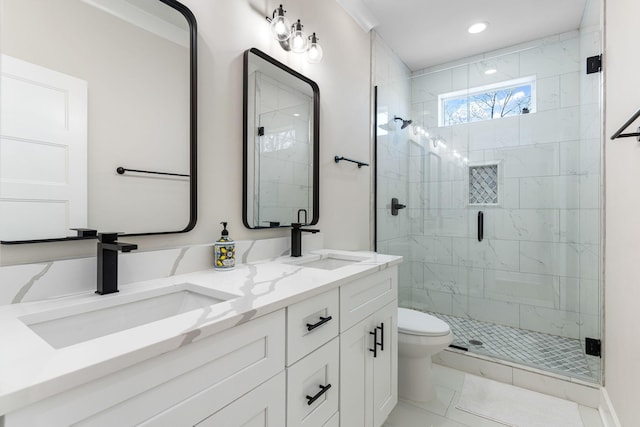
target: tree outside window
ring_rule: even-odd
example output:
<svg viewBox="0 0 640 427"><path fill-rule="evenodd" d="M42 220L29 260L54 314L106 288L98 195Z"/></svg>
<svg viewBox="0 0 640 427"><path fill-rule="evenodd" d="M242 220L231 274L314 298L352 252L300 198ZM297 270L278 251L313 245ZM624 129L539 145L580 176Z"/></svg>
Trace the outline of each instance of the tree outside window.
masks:
<svg viewBox="0 0 640 427"><path fill-rule="evenodd" d="M494 85L481 88L477 88L467 91L440 95L440 126L449 126L457 124L482 121L530 113L534 111L533 93L535 81L529 81L523 84L521 80L516 83L516 81L504 82L498 86Z"/></svg>

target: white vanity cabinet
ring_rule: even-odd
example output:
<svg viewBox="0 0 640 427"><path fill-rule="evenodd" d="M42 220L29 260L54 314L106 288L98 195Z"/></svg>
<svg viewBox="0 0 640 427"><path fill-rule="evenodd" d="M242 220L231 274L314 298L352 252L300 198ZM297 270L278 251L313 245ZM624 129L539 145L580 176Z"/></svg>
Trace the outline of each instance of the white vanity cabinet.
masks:
<svg viewBox="0 0 640 427"><path fill-rule="evenodd" d="M397 269L394 268L363 278L341 287L341 317L340 354L340 425L344 427L377 427L381 426L397 403Z"/></svg>
<svg viewBox="0 0 640 427"><path fill-rule="evenodd" d="M380 427L397 402L397 267L393 266L344 283L340 286L210 336L199 338L198 331L184 334L184 341L174 348L164 348L162 354L147 360L141 355L138 363L4 415L4 427L109 426L175 426L326 427ZM86 369L101 369L99 365ZM71 373L77 377L82 371Z"/></svg>
<svg viewBox="0 0 640 427"><path fill-rule="evenodd" d="M108 426L142 425L147 426L193 426L210 416L285 369L285 310L282 309L211 336L184 345L174 350L62 393L57 394L14 412L5 415L5 427ZM284 392L280 404L284 408Z"/></svg>

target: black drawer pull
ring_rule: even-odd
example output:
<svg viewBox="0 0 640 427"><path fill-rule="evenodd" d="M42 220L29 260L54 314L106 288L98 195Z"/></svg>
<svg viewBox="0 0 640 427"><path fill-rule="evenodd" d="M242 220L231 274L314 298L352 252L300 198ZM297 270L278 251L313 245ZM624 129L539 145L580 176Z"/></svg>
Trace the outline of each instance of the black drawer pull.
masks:
<svg viewBox="0 0 640 427"><path fill-rule="evenodd" d="M316 395L312 396L307 395L306 398L308 401L308 405L311 405L319 398L329 389L331 388L331 384L330 383L325 386L321 385L319 385L320 389L321 389Z"/></svg>
<svg viewBox="0 0 640 427"><path fill-rule="evenodd" d="M482 211L478 211L477 222L477 238L479 242L482 242L484 237L484 215Z"/></svg>
<svg viewBox="0 0 640 427"><path fill-rule="evenodd" d="M306 324L308 331L311 331L315 329L332 320L332 316L329 316L325 317L320 317L320 321L314 324L310 324L308 323Z"/></svg>
<svg viewBox="0 0 640 427"><path fill-rule="evenodd" d="M373 349L369 349L369 351L373 352L374 356L374 358L377 358L377 345L378 347L377 338L377 334L378 328L374 329L374 331L368 333L371 335L374 335L374 342Z"/></svg>
<svg viewBox="0 0 640 427"><path fill-rule="evenodd" d="M376 328L380 330L381 340L380 344L376 342L376 345L379 345L381 351L384 351L384 323L382 323Z"/></svg>

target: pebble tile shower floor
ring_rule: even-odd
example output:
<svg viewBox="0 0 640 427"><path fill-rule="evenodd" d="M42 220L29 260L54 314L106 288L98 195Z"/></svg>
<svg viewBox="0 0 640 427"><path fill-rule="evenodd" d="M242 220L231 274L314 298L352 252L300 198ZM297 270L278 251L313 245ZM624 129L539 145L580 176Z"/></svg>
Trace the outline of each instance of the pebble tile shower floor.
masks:
<svg viewBox="0 0 640 427"><path fill-rule="evenodd" d="M474 353L481 354L542 369L592 382L599 382L600 376L600 358L585 355L580 340L567 338L469 319L436 313L429 313L447 322L451 327L455 337L453 345L463 347Z"/></svg>

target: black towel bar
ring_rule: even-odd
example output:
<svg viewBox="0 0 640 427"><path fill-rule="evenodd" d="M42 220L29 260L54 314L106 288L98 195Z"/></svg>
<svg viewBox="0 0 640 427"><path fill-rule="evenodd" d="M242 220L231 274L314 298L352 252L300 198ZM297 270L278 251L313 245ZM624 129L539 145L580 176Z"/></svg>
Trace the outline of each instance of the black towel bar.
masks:
<svg viewBox="0 0 640 427"><path fill-rule="evenodd" d="M141 170L133 169L129 169L122 167L118 167L115 171L119 174L123 174L126 172L132 172L148 174L164 175L169 176L190 177L190 175L186 174L181 174L164 172L152 171Z"/></svg>
<svg viewBox="0 0 640 427"><path fill-rule="evenodd" d="M622 133L625 129L631 125L640 115L640 109L632 116L612 135L610 139L613 140L618 138L633 137L637 137L637 139L640 143L640 126L637 132L631 133Z"/></svg>
<svg viewBox="0 0 640 427"><path fill-rule="evenodd" d="M369 166L369 164L355 160L347 158L340 156L335 156L334 159L336 163L337 163L342 160L355 163L357 164L358 168L360 168L363 166Z"/></svg>

